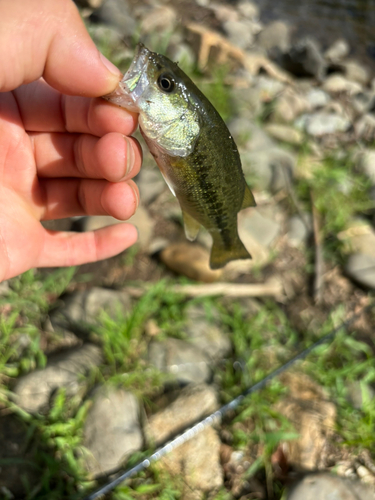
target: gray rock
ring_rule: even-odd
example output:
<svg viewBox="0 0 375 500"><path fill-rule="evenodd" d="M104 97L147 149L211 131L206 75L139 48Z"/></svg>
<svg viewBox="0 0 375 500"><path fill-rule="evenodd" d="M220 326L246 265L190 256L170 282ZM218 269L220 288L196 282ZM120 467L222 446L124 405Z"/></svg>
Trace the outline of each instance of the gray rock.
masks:
<svg viewBox="0 0 375 500"><path fill-rule="evenodd" d="M339 132L345 132L350 128L351 124L350 120L344 117L334 113L330 113L323 111L301 117L301 123L304 127L307 133L315 137L320 137L327 134L333 134Z"/></svg>
<svg viewBox="0 0 375 500"><path fill-rule="evenodd" d="M138 402L134 395L129 392L111 387L101 387L96 392L84 426L84 446L92 453L87 462L87 467L92 476L109 473L117 469L128 455L141 449L143 444L143 437L140 424L140 412Z"/></svg>
<svg viewBox="0 0 375 500"><path fill-rule="evenodd" d="M260 33L257 41L260 47L264 48L272 56L272 50L276 48L279 52L283 53L288 51L290 47L291 31L289 25L282 21L275 21L268 24Z"/></svg>
<svg viewBox="0 0 375 500"><path fill-rule="evenodd" d="M288 240L290 245L294 247L298 247L305 244L311 230L311 214L303 213L304 219L303 221L300 215L293 215L289 220L287 226L287 234Z"/></svg>
<svg viewBox="0 0 375 500"><path fill-rule="evenodd" d="M289 182L292 178L296 163L296 159L293 154L278 147L271 147L265 150L245 152L241 156L243 169L246 177L250 178L253 186L263 189L267 189L273 192L276 192L288 186Z"/></svg>
<svg viewBox="0 0 375 500"><path fill-rule="evenodd" d="M362 254L356 254L350 255L345 265L345 271L348 276L356 282L366 287L375 289L375 257L370 255Z"/></svg>
<svg viewBox="0 0 375 500"><path fill-rule="evenodd" d="M371 182L375 185L375 149L364 149L358 156L357 163L360 170L369 178Z"/></svg>
<svg viewBox="0 0 375 500"><path fill-rule="evenodd" d="M259 210L255 210L246 217L246 221L243 225L242 229L246 229L246 232L250 234L259 244L265 247L270 247L280 233L281 227L279 223L261 214Z"/></svg>
<svg viewBox="0 0 375 500"><path fill-rule="evenodd" d="M96 10L93 16L96 21L113 26L123 36L128 37L132 36L136 29L136 22L131 13L128 4L125 0L106 0L100 8Z"/></svg>
<svg viewBox="0 0 375 500"><path fill-rule="evenodd" d="M95 324L100 313L104 310L110 317L115 318L118 311L125 311L129 310L131 302L128 294L123 291L118 291L97 287L93 287L88 290L75 292L67 296L60 300L61 304L59 308L50 313L50 320L53 328L60 330L61 329L71 331L78 329L84 329L87 325L91 325Z"/></svg>
<svg viewBox="0 0 375 500"><path fill-rule="evenodd" d="M346 93L350 95L353 95L362 91L363 87L359 83L351 81L343 76L344 75L334 73L326 78L322 85L322 89L327 92L332 93Z"/></svg>
<svg viewBox="0 0 375 500"><path fill-rule="evenodd" d="M352 481L336 476L324 473L318 473L307 475L301 480L296 483L290 490L287 495L287 500L315 500L318 498L321 500L374 500L374 494L371 488L367 487L359 481Z"/></svg>
<svg viewBox="0 0 375 500"><path fill-rule="evenodd" d="M332 63L337 63L341 61L348 56L350 51L350 47L348 43L345 39L339 39L330 46L327 50L324 55L327 60Z"/></svg>
<svg viewBox="0 0 375 500"><path fill-rule="evenodd" d="M149 417L146 432L148 439L157 445L165 442L181 430L202 418L216 411L219 407L217 394L214 388L205 384L191 385L186 387L179 391L179 396L169 405L164 409Z"/></svg>
<svg viewBox="0 0 375 500"><path fill-rule="evenodd" d="M149 344L149 362L160 371L170 373L179 382L184 384L205 382L209 380L211 376L211 371L209 367L209 357L193 344L179 339L171 338L167 338L164 342L154 341Z"/></svg>
<svg viewBox="0 0 375 500"><path fill-rule="evenodd" d="M295 76L302 77L314 77L320 80L322 80L325 74L327 64L320 51L320 49L316 41L310 38L305 38L296 43L283 57L281 61L284 68Z"/></svg>
<svg viewBox="0 0 375 500"><path fill-rule="evenodd" d="M246 49L250 47L253 43L254 39L254 35L252 30L253 24L250 20L228 20L223 23L223 27L225 31L230 42L238 47L242 49Z"/></svg>
<svg viewBox="0 0 375 500"><path fill-rule="evenodd" d="M312 88L306 95L306 98L311 106L312 109L321 108L327 105L331 99L329 95L327 93L320 89L316 88Z"/></svg>
<svg viewBox="0 0 375 500"><path fill-rule="evenodd" d="M355 132L357 139L362 139L370 142L375 139L375 114L371 113L366 113L356 122L354 126Z"/></svg>
<svg viewBox="0 0 375 500"><path fill-rule="evenodd" d="M220 359L226 356L231 351L231 343L229 338L218 326L215 321L211 322L207 320L206 313L202 306L193 304L188 307L186 311L187 321L187 325L185 331L190 342L194 345L201 351L207 355L212 361Z"/></svg>
<svg viewBox="0 0 375 500"><path fill-rule="evenodd" d="M269 135L278 140L284 142L294 145L298 145L302 144L303 140L303 136L301 132L289 126L281 124L270 124L266 126L265 125L265 129Z"/></svg>
<svg viewBox="0 0 375 500"><path fill-rule="evenodd" d="M267 134L264 130L255 124L250 119L243 117L238 117L231 121L228 127L237 145L244 148L248 151L263 150L275 145L271 138Z"/></svg>
<svg viewBox="0 0 375 500"><path fill-rule="evenodd" d="M99 365L102 360L102 355L100 350L96 345L86 344L80 347L67 350L55 355L51 356L47 364L46 368L31 372L17 380L13 390L16 403L23 409L31 413L35 413L45 409L53 392L60 388L64 387L69 395L74 395L81 389L82 385L81 378L85 374L92 368Z"/></svg>
<svg viewBox="0 0 375 500"><path fill-rule="evenodd" d="M343 67L346 78L351 81L358 83L362 85L367 85L370 79L370 75L368 70L359 63L355 61L348 61L341 63L342 68Z"/></svg>
<svg viewBox="0 0 375 500"><path fill-rule="evenodd" d="M0 498L4 499L17 497L18 498L26 498L28 492L30 492L35 486L41 475L39 468L35 463L36 457L36 451L35 442L30 442L31 434L28 426L14 414L0 416L0 459L1 463L0 472Z"/></svg>
<svg viewBox="0 0 375 500"><path fill-rule="evenodd" d="M147 169L143 168L137 177L136 182L139 188L141 201L143 205L148 205L153 201L163 192L166 187L166 184L161 175L160 171L156 169Z"/></svg>

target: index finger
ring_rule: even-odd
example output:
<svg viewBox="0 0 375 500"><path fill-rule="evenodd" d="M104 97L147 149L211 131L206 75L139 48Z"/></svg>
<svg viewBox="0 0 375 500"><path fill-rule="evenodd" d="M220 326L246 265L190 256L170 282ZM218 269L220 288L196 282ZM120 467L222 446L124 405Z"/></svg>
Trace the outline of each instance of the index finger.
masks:
<svg viewBox="0 0 375 500"><path fill-rule="evenodd" d="M100 137L110 132L118 132L125 135L131 135L137 127L137 118L136 114L115 106L100 98L90 98L78 96L67 96L50 87L42 78L34 82L22 86L13 91L13 95L15 96L25 129L31 132L63 132L86 133Z"/></svg>

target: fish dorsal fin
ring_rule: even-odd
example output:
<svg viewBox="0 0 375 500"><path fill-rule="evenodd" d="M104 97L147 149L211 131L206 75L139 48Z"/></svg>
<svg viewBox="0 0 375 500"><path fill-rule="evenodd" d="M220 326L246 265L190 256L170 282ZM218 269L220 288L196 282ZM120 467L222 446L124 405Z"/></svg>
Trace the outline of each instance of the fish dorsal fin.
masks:
<svg viewBox="0 0 375 500"><path fill-rule="evenodd" d="M196 238L200 229L200 223L183 210L182 209L182 213L184 222L184 226L186 238L190 241L194 241Z"/></svg>
<svg viewBox="0 0 375 500"><path fill-rule="evenodd" d="M250 207L255 207L256 205L256 203L253 195L246 183L245 187L244 196L241 208L241 210Z"/></svg>

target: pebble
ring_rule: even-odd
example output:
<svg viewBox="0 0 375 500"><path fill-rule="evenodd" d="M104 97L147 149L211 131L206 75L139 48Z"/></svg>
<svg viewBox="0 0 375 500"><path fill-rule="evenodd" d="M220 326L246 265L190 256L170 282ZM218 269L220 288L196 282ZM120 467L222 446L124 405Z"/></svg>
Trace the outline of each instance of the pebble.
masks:
<svg viewBox="0 0 375 500"><path fill-rule="evenodd" d="M375 114L370 113L366 113L356 122L354 126L355 132L357 139L362 139L370 142L374 141L375 137Z"/></svg>
<svg viewBox="0 0 375 500"><path fill-rule="evenodd" d="M347 275L356 282L368 288L375 289L375 257L370 255L362 254L357 253L349 256L344 268Z"/></svg>
<svg viewBox="0 0 375 500"><path fill-rule="evenodd" d="M84 435L83 444L89 451L91 455L86 462L86 467L92 476L100 474L107 474L117 469L128 455L141 449L143 444L143 437L140 422L140 413L138 401L133 394L122 389L102 386L96 391L93 398L93 403L88 413L84 426Z"/></svg>
<svg viewBox="0 0 375 500"><path fill-rule="evenodd" d="M311 105L307 98L303 95L289 88L285 90L275 102L272 117L273 121L278 122L286 123L294 121L297 117L303 113L311 111Z"/></svg>
<svg viewBox="0 0 375 500"><path fill-rule="evenodd" d="M318 88L313 88L306 94L306 98L310 105L312 109L321 108L325 106L329 103L331 99L329 95L325 92L322 90Z"/></svg>
<svg viewBox="0 0 375 500"><path fill-rule="evenodd" d="M240 155L245 176L249 178L251 187L256 187L259 189L264 189L276 192L289 186L289 181L293 178L293 174L296 164L296 157L291 153L279 147L275 146L264 150L248 151Z"/></svg>
<svg viewBox="0 0 375 500"><path fill-rule="evenodd" d="M375 102L375 94L372 92L360 92L352 97L351 104L356 112L356 113L361 114L374 110Z"/></svg>
<svg viewBox="0 0 375 500"><path fill-rule="evenodd" d="M93 287L84 291L77 291L60 299L60 307L54 310L50 314L50 321L53 328L57 330L79 331L83 331L85 324L92 325L96 323L100 313L104 311L112 318L116 317L118 310L125 312L130 310L131 300L128 294L124 291L118 291L97 287Z"/></svg>
<svg viewBox="0 0 375 500"><path fill-rule="evenodd" d="M169 5L161 5L153 8L147 12L142 15L141 22L141 30L143 34L146 34L156 32L162 33L163 32L173 31L177 22L177 15L175 9Z"/></svg>
<svg viewBox="0 0 375 500"><path fill-rule="evenodd" d="M209 366L210 360L208 356L192 343L183 340L172 338L168 338L164 341L152 341L149 345L149 362L159 370L171 374L175 380L182 384L207 382L211 377L211 370Z"/></svg>
<svg viewBox="0 0 375 500"><path fill-rule="evenodd" d="M209 267L210 251L195 243L185 242L171 244L162 250L159 255L160 260L172 271L179 275L185 276L196 281L210 283L216 281L221 278L222 273L221 269L213 270Z"/></svg>
<svg viewBox="0 0 375 500"><path fill-rule="evenodd" d="M282 21L275 21L266 25L259 35L257 40L257 44L262 48L269 52L276 48L276 49L282 53L286 52L290 49L291 39L291 30L289 25Z"/></svg>
<svg viewBox="0 0 375 500"><path fill-rule="evenodd" d="M320 137L327 134L333 134L339 132L345 132L351 127L351 121L344 117L334 113L330 113L323 111L312 114L302 116L298 122L296 122L296 126L301 126L305 129L307 133L315 137Z"/></svg>
<svg viewBox="0 0 375 500"><path fill-rule="evenodd" d="M226 33L229 41L234 45L238 47L243 50L250 48L254 41L253 27L253 23L248 20L228 20L223 23L224 30Z"/></svg>
<svg viewBox="0 0 375 500"><path fill-rule="evenodd" d="M281 230L280 224L274 220L261 214L259 210L254 210L247 214L246 220L246 224L247 232L261 245L265 247L270 247L275 241Z"/></svg>
<svg viewBox="0 0 375 500"><path fill-rule="evenodd" d="M248 151L263 150L275 145L274 143L267 133L261 128L255 124L250 119L243 117L237 117L229 123L228 127L235 141L240 148L242 147Z"/></svg>
<svg viewBox="0 0 375 500"><path fill-rule="evenodd" d="M304 221L302 220L300 215L293 215L289 220L287 226L287 234L288 240L290 245L294 247L299 247L304 244L305 244L310 233L309 227L311 227L311 214L303 213ZM307 220L308 227L306 227L306 222Z"/></svg>
<svg viewBox="0 0 375 500"><path fill-rule="evenodd" d="M348 93L350 96L363 91L362 85L357 82L351 81L340 74L332 74L326 78L322 85L322 89L327 92L332 93Z"/></svg>
<svg viewBox="0 0 375 500"><path fill-rule="evenodd" d="M346 78L351 81L358 83L365 86L369 83L370 77L369 71L365 67L359 63L355 61L346 61L340 64L344 68Z"/></svg>
<svg viewBox="0 0 375 500"><path fill-rule="evenodd" d="M64 387L68 395L73 395L78 393L82 387L82 375L86 374L92 367L99 366L102 361L102 357L101 350L97 346L90 344L85 345L64 351L58 354L51 356L45 368L33 371L17 379L15 386L13 390L16 403L27 412L34 413L45 410L48 405L50 397L55 390Z"/></svg>
<svg viewBox="0 0 375 500"><path fill-rule="evenodd" d="M301 132L289 126L280 124L270 124L265 126L266 132L274 138L280 141L288 143L294 145L301 145L303 141L303 136Z"/></svg>
<svg viewBox="0 0 375 500"><path fill-rule="evenodd" d="M371 182L375 185L375 149L364 149L358 156L357 164L361 171L369 178Z"/></svg>
<svg viewBox="0 0 375 500"><path fill-rule="evenodd" d="M339 39L332 44L327 50L324 55L325 58L332 63L336 63L341 61L348 56L350 51L350 47L348 43L345 39Z"/></svg>
<svg viewBox="0 0 375 500"><path fill-rule="evenodd" d="M316 474L307 475L292 486L286 497L287 500L314 500L318 499L347 500L374 500L374 494L371 488L367 487L359 481L353 481L329 474L325 473L314 473Z"/></svg>

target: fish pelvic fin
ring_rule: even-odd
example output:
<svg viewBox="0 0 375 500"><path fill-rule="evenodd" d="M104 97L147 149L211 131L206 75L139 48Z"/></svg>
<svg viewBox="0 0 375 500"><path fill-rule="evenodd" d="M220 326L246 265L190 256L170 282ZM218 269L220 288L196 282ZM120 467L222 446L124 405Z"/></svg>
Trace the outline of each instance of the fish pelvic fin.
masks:
<svg viewBox="0 0 375 500"><path fill-rule="evenodd" d="M237 237L234 241L232 246L229 249L225 247L223 243L219 237L213 239L213 245L211 250L210 263L210 269L218 269L223 267L229 262L233 260L242 259L250 259L252 258L240 239L237 234Z"/></svg>
<svg viewBox="0 0 375 500"><path fill-rule="evenodd" d="M186 238L190 241L194 241L199 233L200 228L201 224L197 221L186 212L182 210L183 219L184 223L185 234Z"/></svg>
<svg viewBox="0 0 375 500"><path fill-rule="evenodd" d="M245 184L245 188L243 201L242 203L241 210L250 207L255 207L256 205L256 203L253 194L247 184Z"/></svg>

